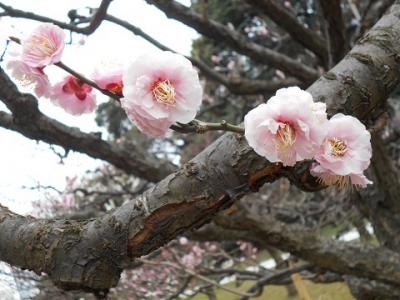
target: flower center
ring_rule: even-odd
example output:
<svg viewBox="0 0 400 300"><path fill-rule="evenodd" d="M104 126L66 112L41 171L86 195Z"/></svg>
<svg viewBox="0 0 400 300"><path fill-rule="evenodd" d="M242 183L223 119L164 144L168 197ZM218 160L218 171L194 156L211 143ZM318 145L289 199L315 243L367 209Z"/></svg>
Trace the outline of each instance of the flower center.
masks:
<svg viewBox="0 0 400 300"><path fill-rule="evenodd" d="M176 102L175 96L176 96L175 90L173 86L169 80L165 80L163 81L159 81L154 87L152 91L154 97L157 102L168 105L174 105Z"/></svg>
<svg viewBox="0 0 400 300"><path fill-rule="evenodd" d="M34 36L32 39L32 46L33 46L41 53L46 56L51 56L57 50L57 46L55 44L52 40L47 38L44 36Z"/></svg>
<svg viewBox="0 0 400 300"><path fill-rule="evenodd" d="M122 96L123 84L122 82L117 82L119 83L113 83L107 84L106 89L119 96Z"/></svg>
<svg viewBox="0 0 400 300"><path fill-rule="evenodd" d="M333 185L337 186L340 190L344 190L351 186L350 176L342 176L333 174L331 175L324 175L318 178L318 182L319 182L327 186L331 186Z"/></svg>
<svg viewBox="0 0 400 300"><path fill-rule="evenodd" d="M92 87L86 84L77 78L73 77L70 77L66 84L64 84L62 88L63 92L67 93L68 94L74 94L78 99L82 101L86 99L87 93L89 93L92 89Z"/></svg>
<svg viewBox="0 0 400 300"><path fill-rule="evenodd" d="M294 144L296 140L296 133L294 129L291 125L284 123L284 124L279 126L279 128L277 132L278 142L278 147L281 149L285 149L289 148L294 145Z"/></svg>
<svg viewBox="0 0 400 300"><path fill-rule="evenodd" d="M337 157L341 157L346 153L347 149L347 145L341 140L337 138L333 138L327 141L329 142L331 149L331 155Z"/></svg>

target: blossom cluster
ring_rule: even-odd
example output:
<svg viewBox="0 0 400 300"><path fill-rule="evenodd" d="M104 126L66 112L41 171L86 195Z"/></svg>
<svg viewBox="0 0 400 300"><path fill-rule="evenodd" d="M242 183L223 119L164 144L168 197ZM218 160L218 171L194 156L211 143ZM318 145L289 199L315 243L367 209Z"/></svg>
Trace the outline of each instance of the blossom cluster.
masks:
<svg viewBox="0 0 400 300"><path fill-rule="evenodd" d="M249 112L244 118L245 130L245 136L250 146L260 155L265 157L272 162L280 162L285 166L293 166L296 162L308 159L315 159L310 171L315 176L325 185L336 185L343 187L353 184L357 186L364 187L372 182L367 179L363 173L368 168L372 153L370 140L371 136L364 125L356 118L342 114L336 114L328 120L325 103L314 102L311 94L295 86L278 90L275 95L266 103L260 105Z"/></svg>
<svg viewBox="0 0 400 300"><path fill-rule="evenodd" d="M25 86L30 86L38 97L42 97L49 98L53 104L60 106L70 114L77 115L93 111L96 107L96 103L95 96L90 85L86 84L79 79L73 76L67 76L61 81L52 85L44 69L51 65L59 63L63 54L65 45L65 34L63 30L57 26L49 23L44 23L35 28L32 33L25 38L21 40L21 50L19 54L7 63L7 67L11 70L11 74Z"/></svg>
<svg viewBox="0 0 400 300"><path fill-rule="evenodd" d="M148 54L140 56L124 69L120 69L103 74L96 72L92 75L97 88L105 90L115 95L121 102L122 107L131 121L143 132L154 137L163 137L168 133L170 126L174 123L180 123L185 124L193 120L202 101L202 88L196 71L189 60L180 55L165 51L155 55ZM35 93L38 97L49 98L54 104L59 106L72 115L79 115L92 112L96 107L96 101L93 87L80 78L69 75L59 82L52 84L44 71L45 67L55 64L59 64L65 45L64 41L65 35L62 29L55 25L48 23L44 23L36 28L29 36L21 41L22 50L19 57L8 62L8 67L11 71L12 75L24 85L32 86Z"/></svg>

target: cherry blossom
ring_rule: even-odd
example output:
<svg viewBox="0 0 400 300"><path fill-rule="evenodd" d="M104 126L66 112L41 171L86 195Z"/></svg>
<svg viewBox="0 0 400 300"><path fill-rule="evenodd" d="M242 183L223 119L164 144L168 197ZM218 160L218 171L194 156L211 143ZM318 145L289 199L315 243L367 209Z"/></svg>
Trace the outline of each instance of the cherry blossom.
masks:
<svg viewBox="0 0 400 300"><path fill-rule="evenodd" d="M245 136L250 146L260 155L265 157L272 162L281 162L287 166L292 166L298 161L313 158L325 136L325 127L327 122L324 104L320 104L314 103L311 94L296 87L291 87L278 90L276 94L266 103L260 105L251 111L246 115L244 120L245 130Z"/></svg>
<svg viewBox="0 0 400 300"><path fill-rule="evenodd" d="M22 40L22 60L28 65L32 67L44 67L59 62L64 49L64 44L65 32L59 27L50 23L43 23L36 28L26 39Z"/></svg>
<svg viewBox="0 0 400 300"><path fill-rule="evenodd" d="M54 85L50 98L54 104L60 106L67 112L73 115L80 115L84 113L89 113L94 111L96 107L96 101L94 92L92 91L92 87L86 84L79 79L72 76L67 76L60 82Z"/></svg>
<svg viewBox="0 0 400 300"><path fill-rule="evenodd" d="M362 173L368 168L372 154L372 150L370 141L371 137L365 127L358 119L351 116L347 116L342 114L337 114L329 120L327 128L326 136L315 157L319 165L314 165L311 170L312 174L319 177L322 182L327 185L336 184L340 186L345 186L350 183L364 187L372 182L367 179Z"/></svg>
<svg viewBox="0 0 400 300"><path fill-rule="evenodd" d="M49 96L49 93L51 86L47 75L44 73L43 68L37 67L32 67L20 60L10 60L7 64L7 68L11 71L11 75L25 87L32 87L34 92L36 96L40 97L44 96L45 97Z"/></svg>
<svg viewBox="0 0 400 300"><path fill-rule="evenodd" d="M196 71L188 60L183 56L166 51L155 55L145 54L137 58L125 71L123 75L123 90L124 98L121 99L121 103L128 116L137 126L141 131L154 137L158 137L165 136L169 128L173 123L178 122L185 124L193 120L201 104L202 98L202 88Z"/></svg>

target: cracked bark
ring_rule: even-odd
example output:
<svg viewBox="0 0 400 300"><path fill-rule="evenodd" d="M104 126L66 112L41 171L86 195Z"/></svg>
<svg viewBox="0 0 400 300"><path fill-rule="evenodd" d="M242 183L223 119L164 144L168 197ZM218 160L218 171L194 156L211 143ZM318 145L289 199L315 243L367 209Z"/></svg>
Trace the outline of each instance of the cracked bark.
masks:
<svg viewBox="0 0 400 300"><path fill-rule="evenodd" d="M293 168L284 168L277 164L272 164L257 155L249 148L244 139L232 134L225 134L179 170L170 175L140 196L107 215L94 219L80 221L62 220L43 220L19 216L0 206L0 259L13 265L47 273L56 284L64 288L76 288L99 291L108 289L117 283L121 271L129 261L156 249L186 230L198 227L211 219L214 214L228 206L243 195L257 189L261 184L285 176L302 189L312 191L320 188L308 171L309 162L299 163ZM371 124L384 108L385 100L399 82L400 58L400 24L399 20L400 6L398 2L339 64L309 88L315 99L328 102L330 113L341 111L357 116L367 124ZM331 241L308 235L298 235L274 224L257 225L261 220L255 220L253 224L267 237L270 244L310 261L316 265L335 272L365 277L396 285L400 283L400 255L385 248Z"/></svg>

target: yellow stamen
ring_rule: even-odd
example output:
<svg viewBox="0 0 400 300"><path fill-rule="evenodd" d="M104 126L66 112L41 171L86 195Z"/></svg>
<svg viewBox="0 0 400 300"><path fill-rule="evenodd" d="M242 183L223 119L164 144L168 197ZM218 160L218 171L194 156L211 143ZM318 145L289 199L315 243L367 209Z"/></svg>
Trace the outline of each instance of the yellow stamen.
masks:
<svg viewBox="0 0 400 300"><path fill-rule="evenodd" d="M317 181L327 186L329 186L336 185L340 190L344 190L351 186L350 177L351 176L343 176L337 175L331 174L333 175L323 175L319 177L318 177Z"/></svg>
<svg viewBox="0 0 400 300"><path fill-rule="evenodd" d="M31 45L37 49L38 51L47 56L51 56L55 51L56 53L57 48L55 44L52 40L47 38L44 36L33 36L32 40Z"/></svg>
<svg viewBox="0 0 400 300"><path fill-rule="evenodd" d="M163 80L165 81L161 81L156 84L152 91L154 97L157 102L168 105L174 105L176 102L175 96L176 96L175 90L173 86L169 80Z"/></svg>
<svg viewBox="0 0 400 300"><path fill-rule="evenodd" d="M292 126L288 124L283 124L285 125L280 125L280 126L277 132L278 142L278 147L281 149L285 149L289 148L294 145L294 144L296 140L296 133Z"/></svg>
<svg viewBox="0 0 400 300"><path fill-rule="evenodd" d="M339 138L333 138L328 141L331 147L331 155L338 157L342 157L346 152L347 150L347 146L343 141L338 139Z"/></svg>

